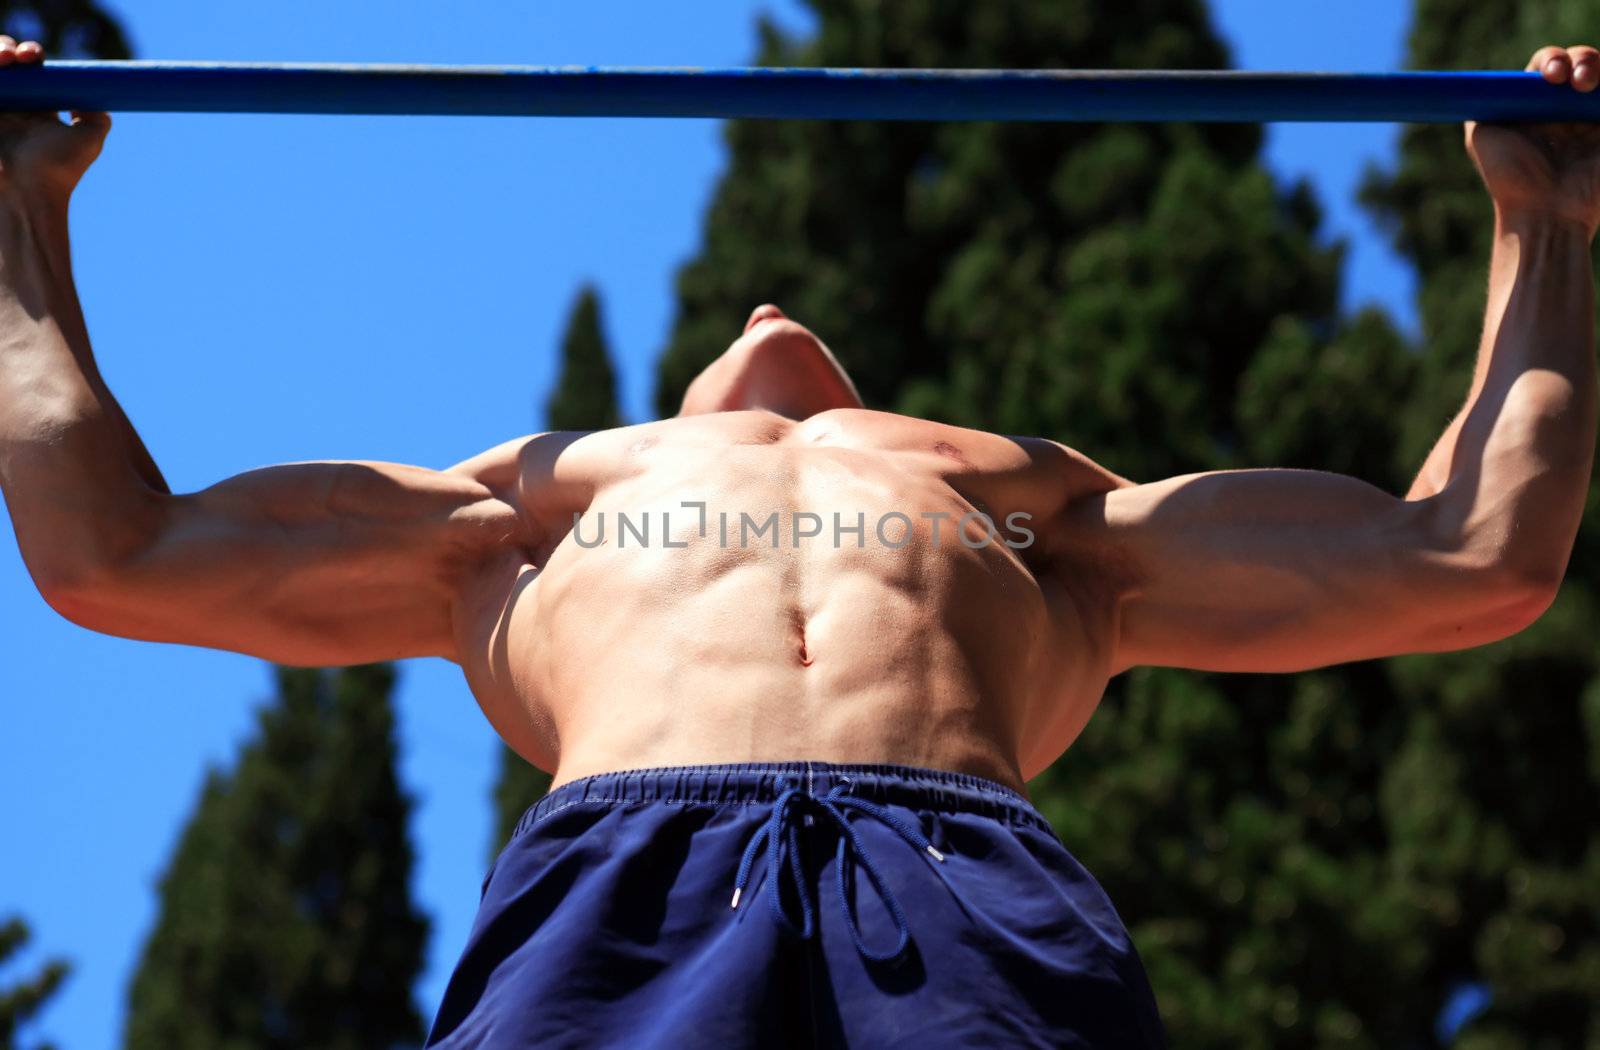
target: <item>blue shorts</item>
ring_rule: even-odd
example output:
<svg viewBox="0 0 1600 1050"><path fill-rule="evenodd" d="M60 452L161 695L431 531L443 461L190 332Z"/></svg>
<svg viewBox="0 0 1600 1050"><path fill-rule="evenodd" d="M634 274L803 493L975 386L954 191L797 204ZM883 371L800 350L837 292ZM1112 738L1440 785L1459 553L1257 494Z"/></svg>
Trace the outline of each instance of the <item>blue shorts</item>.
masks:
<svg viewBox="0 0 1600 1050"><path fill-rule="evenodd" d="M1153 1048L1165 1045L1152 992L1127 931L1104 892L1023 796L998 784L967 775L893 766L798 764L700 766L610 773L562 785L529 809L491 869L465 951L450 980L426 1045L441 1048L589 1048L948 1047Z"/></svg>

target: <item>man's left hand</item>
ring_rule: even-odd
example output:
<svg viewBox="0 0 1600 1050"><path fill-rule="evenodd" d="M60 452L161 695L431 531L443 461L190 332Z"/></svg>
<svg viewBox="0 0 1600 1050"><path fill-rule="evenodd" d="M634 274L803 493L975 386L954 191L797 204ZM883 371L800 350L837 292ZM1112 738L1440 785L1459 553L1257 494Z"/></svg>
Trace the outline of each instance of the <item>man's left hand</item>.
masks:
<svg viewBox="0 0 1600 1050"><path fill-rule="evenodd" d="M1487 124L1470 121L1465 128L1466 144L1502 217L1553 219L1582 226L1592 238L1600 222L1600 123ZM1539 72L1545 80L1587 94L1600 85L1600 50L1590 46L1548 47L1537 50L1525 69Z"/></svg>

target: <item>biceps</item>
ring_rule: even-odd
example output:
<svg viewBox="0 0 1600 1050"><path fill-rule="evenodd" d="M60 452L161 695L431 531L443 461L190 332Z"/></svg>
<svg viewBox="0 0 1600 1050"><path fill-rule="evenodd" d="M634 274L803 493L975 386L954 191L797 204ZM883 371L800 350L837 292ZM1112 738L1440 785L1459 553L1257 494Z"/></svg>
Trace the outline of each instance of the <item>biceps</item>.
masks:
<svg viewBox="0 0 1600 1050"><path fill-rule="evenodd" d="M494 502L472 481L392 464L322 463L289 465L252 472L192 495L170 498L154 542L79 597L76 620L105 633L233 650L294 665L336 665L413 656L454 654L451 608L459 566L475 544L495 535Z"/></svg>
<svg viewBox="0 0 1600 1050"><path fill-rule="evenodd" d="M1522 613L1474 551L1439 539L1428 501L1402 501L1356 479L1310 471L1242 471L1193 476L1107 494L1104 515L1106 537L1123 550L1131 572L1117 609L1118 668L1147 664L1221 671L1286 672L1406 652L1439 651L1483 644L1513 632Z"/></svg>

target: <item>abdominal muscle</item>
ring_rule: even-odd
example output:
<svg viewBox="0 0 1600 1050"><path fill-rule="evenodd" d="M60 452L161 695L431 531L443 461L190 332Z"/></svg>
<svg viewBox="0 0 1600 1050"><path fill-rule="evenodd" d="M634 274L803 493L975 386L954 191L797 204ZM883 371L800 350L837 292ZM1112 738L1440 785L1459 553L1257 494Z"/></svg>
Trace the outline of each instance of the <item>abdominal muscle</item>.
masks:
<svg viewBox="0 0 1600 1050"><path fill-rule="evenodd" d="M1047 689L1052 605L1020 554L998 539L975 549L962 542L955 522L973 506L936 475L919 476L891 456L838 449L767 449L719 450L714 471L683 456L683 471L658 466L600 489L580 520L536 570L526 566L493 627L489 664L467 673L486 712L511 746L564 781L616 769L732 762L815 761L908 764L970 773L1022 787L1021 740L1041 706L1063 699ZM924 513L942 513L937 543ZM866 525L862 534L834 529L836 512L840 526ZM775 528L755 533L776 511Z"/></svg>

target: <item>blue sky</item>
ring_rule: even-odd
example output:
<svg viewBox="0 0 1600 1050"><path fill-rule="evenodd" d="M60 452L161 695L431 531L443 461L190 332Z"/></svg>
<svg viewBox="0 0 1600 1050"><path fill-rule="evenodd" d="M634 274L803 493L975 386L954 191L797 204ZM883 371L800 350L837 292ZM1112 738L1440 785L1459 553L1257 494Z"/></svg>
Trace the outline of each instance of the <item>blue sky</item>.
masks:
<svg viewBox="0 0 1600 1050"><path fill-rule="evenodd" d="M118 118L105 154L81 187L72 218L78 280L103 370L175 488L189 491L259 464L317 458L375 458L442 467L538 425L536 409L553 379L554 349L571 296L586 279L601 287L629 416L647 417L654 362L671 320L673 270L696 249L701 215L724 160L715 123L702 121L594 121L129 115ZM155 909L154 887L208 764L227 764L271 687L268 667L244 656L98 637L56 618L33 592L6 519L0 533L0 796L15 800L0 818L0 914L19 910L33 923L37 942L24 961L66 954L77 970L36 1029L70 1050L109 1048L117 1042L126 982ZM801 29L808 21L797 2L521 3L455 0L444 23L437 6L412 0L222 4L183 0L116 2L141 58L741 65L753 54L756 11ZM416 798L417 895L435 923L417 1001L430 1017L469 926L488 849L494 741L453 665L413 660L401 667L402 776ZM1403 52L1405 5L1389 1L1215 0L1216 21L1245 69L1397 69ZM1364 165L1392 156L1394 127L1285 124L1269 131L1268 159L1283 177L1311 176L1327 209L1329 234L1350 239L1349 301L1377 300L1410 321L1412 280L1352 201ZM832 342L849 338L811 319Z"/></svg>

